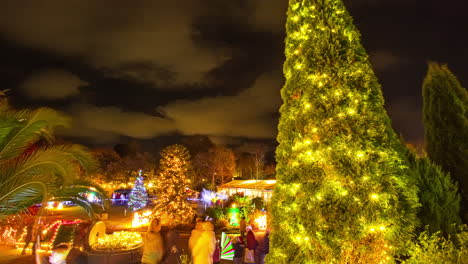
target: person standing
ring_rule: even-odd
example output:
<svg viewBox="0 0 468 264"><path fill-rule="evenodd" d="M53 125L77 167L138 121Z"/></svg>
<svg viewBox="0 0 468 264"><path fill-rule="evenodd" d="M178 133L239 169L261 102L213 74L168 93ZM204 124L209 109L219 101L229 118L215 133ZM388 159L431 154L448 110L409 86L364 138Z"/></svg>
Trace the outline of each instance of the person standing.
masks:
<svg viewBox="0 0 468 264"><path fill-rule="evenodd" d="M244 256L244 262L247 264L251 264L255 263L255 250L258 244L258 243L252 230L252 225L251 227L250 225L246 227L247 234L246 235L246 246Z"/></svg>
<svg viewBox="0 0 468 264"><path fill-rule="evenodd" d="M161 227L159 219L153 219L150 223L147 233L143 237L143 243L144 241L143 249L143 253L141 261L142 264L160 264L163 256L164 249L163 244L163 240L160 233Z"/></svg>
<svg viewBox="0 0 468 264"><path fill-rule="evenodd" d="M221 256L221 252L219 244L219 240L217 240L216 243L215 250L213 254L213 264L219 264Z"/></svg>
<svg viewBox="0 0 468 264"><path fill-rule="evenodd" d="M194 252L193 251L194 246L198 240L201 235L203 231L203 225L202 227L203 221L202 223L201 218L197 218L196 222L195 227L191 232L191 233L188 244L190 252L191 252L193 256Z"/></svg>
<svg viewBox="0 0 468 264"><path fill-rule="evenodd" d="M242 261L244 250L244 245L243 240L241 236L238 236L233 238L233 242L234 255L233 264L243 264L243 259Z"/></svg>
<svg viewBox="0 0 468 264"><path fill-rule="evenodd" d="M35 249L34 244L35 246L33 235L33 231L34 223L32 219L30 223L29 222L26 228L26 234L24 238L24 240L25 244L21 253L21 255L25 255L27 249L30 243L32 243L33 244L32 251L33 256L35 253Z"/></svg>
<svg viewBox="0 0 468 264"><path fill-rule="evenodd" d="M240 226L240 233L242 237L245 237L246 227L246 222L245 217L242 217L240 221L239 228Z"/></svg>
<svg viewBox="0 0 468 264"><path fill-rule="evenodd" d="M255 250L255 264L264 264L265 255L269 253L269 231L266 231L265 235L264 236L262 240L261 237L258 241L258 245Z"/></svg>
<svg viewBox="0 0 468 264"><path fill-rule="evenodd" d="M179 232L175 228L173 222L164 222L161 230L161 234L163 238L164 246L164 252L163 259L162 263L167 264L179 263L181 251L178 247L179 242L180 238Z"/></svg>
<svg viewBox="0 0 468 264"><path fill-rule="evenodd" d="M202 226L202 231L198 238L193 243L192 254L193 264L213 264L213 256L215 249L216 243L216 239L215 237L213 224L210 222L204 222L200 225Z"/></svg>

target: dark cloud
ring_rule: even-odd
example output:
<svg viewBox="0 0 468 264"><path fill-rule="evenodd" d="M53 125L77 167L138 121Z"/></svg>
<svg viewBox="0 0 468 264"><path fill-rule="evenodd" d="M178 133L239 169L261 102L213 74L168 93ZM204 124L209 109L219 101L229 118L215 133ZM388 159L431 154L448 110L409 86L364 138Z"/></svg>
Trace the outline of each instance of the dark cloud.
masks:
<svg viewBox="0 0 468 264"><path fill-rule="evenodd" d="M144 139L152 138L175 131L175 127L172 121L153 115L137 112L126 112L117 107L100 107L83 104L79 104L72 107L69 111L73 117L75 123L73 131L68 132L72 135L78 137L90 137L95 135L99 137L102 135L112 134Z"/></svg>
<svg viewBox="0 0 468 264"><path fill-rule="evenodd" d="M71 1L51 0L46 3L32 0L27 1L15 1L4 3L0 12L0 32L8 38L28 46L48 50L66 56L77 56L98 69L104 69L114 75L137 79L161 85L159 73L161 68L169 70L177 76L173 80L178 83L192 83L204 81L206 74L221 64L226 58L225 49L206 49L197 45L193 40L194 32L192 26L193 19L200 14L201 0L145 1ZM147 66L144 71L140 71L142 62ZM154 75L150 72L154 65ZM158 86L163 88L168 86Z"/></svg>
<svg viewBox="0 0 468 264"><path fill-rule="evenodd" d="M398 67L403 65L409 63L409 60L405 58L400 57L397 55L387 50L378 50L380 51L371 52L370 54L370 58L373 68L377 71L384 72L382 71L392 70L398 68Z"/></svg>
<svg viewBox="0 0 468 264"><path fill-rule="evenodd" d="M276 134L276 122L273 114L278 111L280 104L280 99L281 79L278 78L279 74L262 74L251 87L234 96L228 96L208 97L197 100L182 100L173 102L159 109L169 118L174 121L177 128L181 133L188 135L198 134L216 136L248 137L257 138L273 138Z"/></svg>
<svg viewBox="0 0 468 264"><path fill-rule="evenodd" d="M79 87L88 84L81 80L75 75L69 72L62 70L47 70L45 71L39 72L31 76L22 83L20 87L21 92L29 97L39 99L47 99L49 100L66 98L71 96L75 96L79 94Z"/></svg>
<svg viewBox="0 0 468 264"><path fill-rule="evenodd" d="M74 122L72 130L63 131L62 135L78 138L91 138L99 142L111 142L117 140L119 136L124 136L142 139L147 139L177 132L186 135L208 135L225 142L231 137L270 138L274 138L276 134L276 113L281 103L280 98L281 80L278 79L279 74L263 74L255 81L251 87L234 96L224 96L206 97L196 100L180 100L172 102L157 109L163 114L161 116L138 112L123 111L120 107L100 107L87 104L76 104L67 111L73 118Z"/></svg>

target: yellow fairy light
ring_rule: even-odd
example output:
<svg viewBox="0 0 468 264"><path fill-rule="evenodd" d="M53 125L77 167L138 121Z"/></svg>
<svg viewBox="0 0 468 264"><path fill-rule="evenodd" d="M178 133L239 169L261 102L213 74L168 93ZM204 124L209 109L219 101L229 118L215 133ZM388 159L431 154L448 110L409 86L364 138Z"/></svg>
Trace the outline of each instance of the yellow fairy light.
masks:
<svg viewBox="0 0 468 264"><path fill-rule="evenodd" d="M305 108L310 108L311 106L311 104L307 103L306 105L305 103Z"/></svg>
<svg viewBox="0 0 468 264"><path fill-rule="evenodd" d="M323 82L319 82L318 85L320 87L324 86L323 85Z"/></svg>
<svg viewBox="0 0 468 264"><path fill-rule="evenodd" d="M300 69L304 66L303 65L299 63L300 64L296 64L295 67L296 69Z"/></svg>
<svg viewBox="0 0 468 264"><path fill-rule="evenodd" d="M374 193L370 195L370 198L373 200L378 200L379 199L379 195Z"/></svg>
<svg viewBox="0 0 468 264"><path fill-rule="evenodd" d="M291 19L295 22L297 22L299 20L299 16L295 16Z"/></svg>
<svg viewBox="0 0 468 264"><path fill-rule="evenodd" d="M142 237L139 233L135 232L121 231L117 231L110 235L106 235L99 238L97 242L91 247L95 248L93 249L110 251L113 250L130 249L135 248L142 245L143 243Z"/></svg>

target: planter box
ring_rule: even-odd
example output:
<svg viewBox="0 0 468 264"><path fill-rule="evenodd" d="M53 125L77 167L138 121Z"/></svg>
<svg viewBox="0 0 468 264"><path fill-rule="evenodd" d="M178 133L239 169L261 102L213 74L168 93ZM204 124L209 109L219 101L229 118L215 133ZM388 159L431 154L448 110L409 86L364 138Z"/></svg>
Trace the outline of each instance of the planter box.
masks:
<svg viewBox="0 0 468 264"><path fill-rule="evenodd" d="M142 254L141 251L141 247L136 249L126 251L106 252L101 252L95 251L87 253L87 263L90 264L127 264L140 263L141 258Z"/></svg>

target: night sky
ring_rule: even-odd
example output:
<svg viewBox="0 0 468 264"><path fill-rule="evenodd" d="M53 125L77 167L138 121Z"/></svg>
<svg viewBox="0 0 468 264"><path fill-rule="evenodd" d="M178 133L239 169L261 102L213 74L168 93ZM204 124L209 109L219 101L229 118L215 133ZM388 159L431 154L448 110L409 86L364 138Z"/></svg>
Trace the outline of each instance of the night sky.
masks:
<svg viewBox="0 0 468 264"><path fill-rule="evenodd" d="M61 132L62 136L90 146L110 145L129 140L151 141L169 135L206 135L218 142L228 142L241 138L275 140L280 100L279 93L283 83L282 66L284 59L284 28L287 0L225 0L117 1L73 0L23 1L1 1L0 12L0 89L9 89L10 100L17 107L49 106L65 112L74 117L73 129ZM383 88L386 105L396 130L408 141L419 142L423 140L421 85L429 60L447 63L466 88L468 81L468 23L466 18L467 0L347 0L346 4L362 36L362 41L369 54Z"/></svg>

